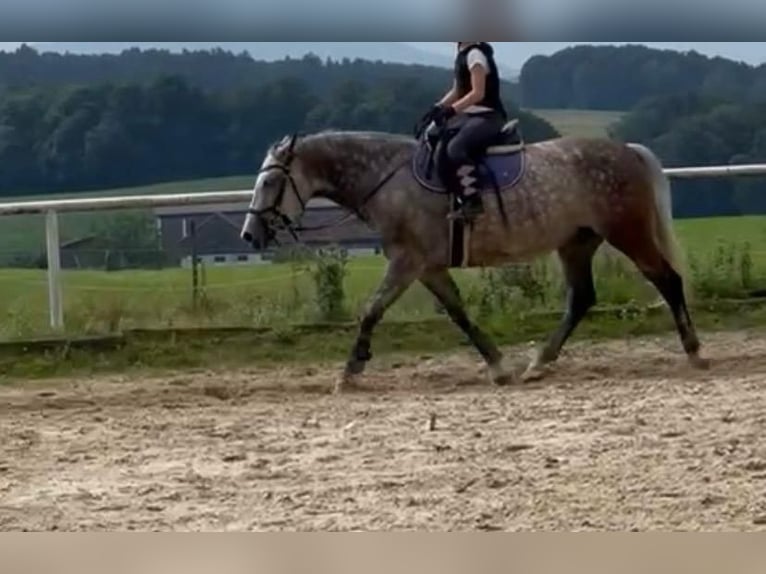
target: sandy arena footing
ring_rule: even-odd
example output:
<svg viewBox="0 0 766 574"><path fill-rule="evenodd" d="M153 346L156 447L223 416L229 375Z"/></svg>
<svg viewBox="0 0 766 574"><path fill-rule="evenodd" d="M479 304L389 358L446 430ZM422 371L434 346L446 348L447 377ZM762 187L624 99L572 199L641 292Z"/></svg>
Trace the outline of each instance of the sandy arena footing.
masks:
<svg viewBox="0 0 766 574"><path fill-rule="evenodd" d="M539 384L499 389L490 386L473 354L374 365L364 382L368 391L339 397L327 394L340 370L308 367L181 374L163 378L119 376L31 383L0 388L0 529L5 530L367 530L406 529L443 530L758 530L766 527L766 335L733 333L704 336L712 367L707 373L689 369L673 337L573 346L547 380Z"/></svg>

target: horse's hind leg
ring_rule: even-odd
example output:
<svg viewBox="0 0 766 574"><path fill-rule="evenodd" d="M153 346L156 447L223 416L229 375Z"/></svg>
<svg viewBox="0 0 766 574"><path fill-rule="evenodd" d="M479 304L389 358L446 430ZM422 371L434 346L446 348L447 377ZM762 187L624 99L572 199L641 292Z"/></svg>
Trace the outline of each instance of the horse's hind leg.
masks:
<svg viewBox="0 0 766 574"><path fill-rule="evenodd" d="M498 385L506 385L514 382L514 376L512 370L506 368L503 364L503 356L497 347L483 331L469 319L457 286L447 270L433 272L421 278L421 282L437 299L443 306L453 322L463 331L485 360L490 370L490 375L494 383Z"/></svg>
<svg viewBox="0 0 766 574"><path fill-rule="evenodd" d="M684 291L683 280L679 273L667 262L663 259L661 263L654 267L641 270L644 274L655 286L669 305L673 315L682 344L692 366L699 369L706 369L710 366L709 361L700 357L701 345L690 315Z"/></svg>
<svg viewBox="0 0 766 574"><path fill-rule="evenodd" d="M564 346L589 311L597 303L592 269L594 255L605 240L590 229L581 229L574 238L558 250L568 288L566 313L558 328L544 346L540 348L523 376L524 382L543 379L545 366L557 360Z"/></svg>
<svg viewBox="0 0 766 574"><path fill-rule="evenodd" d="M656 245L654 240L635 230L631 232L629 227L625 228L615 237L609 237L608 241L634 261L641 272L657 289L669 306L671 311L684 349L692 366L699 369L707 369L710 361L700 358L701 345L689 311L684 289L684 282L682 276L671 264Z"/></svg>

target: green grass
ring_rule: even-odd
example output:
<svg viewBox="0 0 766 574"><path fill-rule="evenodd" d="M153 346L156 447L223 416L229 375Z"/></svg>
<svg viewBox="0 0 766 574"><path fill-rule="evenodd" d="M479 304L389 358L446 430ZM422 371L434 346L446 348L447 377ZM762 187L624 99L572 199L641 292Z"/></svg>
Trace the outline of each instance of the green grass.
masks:
<svg viewBox="0 0 766 574"><path fill-rule="evenodd" d="M318 320L318 305L311 263L236 267L205 267L202 296L196 310L192 304L191 272L187 269L169 269L161 271L66 271L63 275L66 325L73 334L111 333L134 328L253 326L312 322ZM692 286L704 298L745 296L749 290L766 287L766 217L741 217L677 222L680 238L690 260ZM558 310L563 303L563 284L555 257L538 261L525 275L513 268L508 271L457 271L455 275L472 312L488 316L498 313L512 315L527 309ZM45 271L0 269L0 339L15 339L46 334L48 321L47 282ZM607 251L599 258L596 276L601 301L606 304L622 305L655 301L657 296L623 256ZM359 312L382 278L385 263L381 257L351 259L344 283L346 316L352 318ZM436 318L435 304L426 290L416 283L390 311L387 320L415 320Z"/></svg>
<svg viewBox="0 0 766 574"><path fill-rule="evenodd" d="M578 110L540 110L534 109L530 111L549 122L564 136L591 137L608 137L607 129L625 114L621 112Z"/></svg>
<svg viewBox="0 0 766 574"><path fill-rule="evenodd" d="M724 217L716 218L677 220L676 225L680 239L685 249L691 252L696 250L711 251L721 244L739 244L750 243L758 259L766 261L766 216L753 216Z"/></svg>
<svg viewBox="0 0 766 574"><path fill-rule="evenodd" d="M290 326L271 330L229 331L140 332L130 334L112 343L106 341L83 345L62 344L44 348L0 346L0 384L7 384L15 380L54 377L83 376L108 373L162 373L180 370L202 370L257 366L265 368L287 364L334 365L337 369L347 357L355 336L353 325L325 325L309 328ZM461 332L446 319L415 323L386 321L376 329L373 345L376 360L386 364L402 358L424 358L460 349L474 351ZM600 340L672 333L674 328L665 308L649 312L592 315L580 327L573 340ZM541 340L555 329L559 319L553 315L498 316L492 321L479 320L480 326L501 346L521 345L520 353L510 355L514 360L525 361L528 342ZM694 309L694 319L701 333L745 329L762 330L766 322L766 305L743 305L699 306Z"/></svg>
<svg viewBox="0 0 766 574"><path fill-rule="evenodd" d="M125 271L110 273L95 271L67 271L62 275L67 326L73 332L100 333L140 327L182 327L236 325L261 326L283 321L310 322L316 320L316 307L311 268L283 264L274 266L210 267L205 269L203 295L198 311L193 310L191 272L187 269L170 269L162 271ZM44 271L7 269L0 272L0 338L18 338L45 332L48 312L46 275ZM362 306L382 278L385 263L379 258L364 258L351 261L345 283L347 306L351 313ZM421 286L415 286L398 304L392 316L396 318L433 317L433 305L429 296ZM463 282L471 279L468 273Z"/></svg>
<svg viewBox="0 0 766 574"><path fill-rule="evenodd" d="M380 282L385 268L382 258L351 259L344 282L348 322L326 323L319 315L311 263L205 269L205 290L198 309L192 307L190 270L102 272L65 272L64 288L68 334L72 336L127 333L119 348L80 348L68 346L33 352L0 346L0 375L30 377L141 369L204 368L208 365L270 364L284 362L343 360L354 337L353 318ZM690 281L697 294L694 318L703 330L766 326L766 306L727 301L747 297L748 290L766 287L766 231L766 217L747 217L679 221L679 235L693 264ZM541 339L556 326L564 300L562 279L552 256L533 265L488 271L459 271L455 274L472 315L499 342L507 345ZM595 314L578 333L578 338L626 337L673 330L666 308L646 312L644 304L656 301L657 295L622 256L607 252L599 258L596 275L601 304L618 310ZM417 284L390 311L375 337L375 353L384 354L441 352L467 345L461 333L436 311L432 297ZM52 334L47 332L47 291L44 271L0 270L0 339L24 340ZM143 327L153 332L130 333Z"/></svg>

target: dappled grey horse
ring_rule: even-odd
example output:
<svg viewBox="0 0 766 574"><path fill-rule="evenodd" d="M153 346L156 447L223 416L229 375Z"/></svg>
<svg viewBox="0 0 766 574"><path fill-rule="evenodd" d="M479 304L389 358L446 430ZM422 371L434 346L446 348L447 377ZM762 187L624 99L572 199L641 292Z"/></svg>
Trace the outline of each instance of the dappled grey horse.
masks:
<svg viewBox="0 0 766 574"><path fill-rule="evenodd" d="M467 315L459 291L449 272L454 267L495 267L515 262L525 262L557 250L568 288L568 307L560 326L537 352L522 378L527 381L544 377L545 367L557 360L564 345L596 301L592 265L595 253L605 241L629 257L662 295L671 311L691 366L707 369L708 362L700 357L700 343L687 307L680 254L673 230L670 185L656 156L645 147L602 139L563 138L522 146L522 150L489 149L486 156L496 162L483 176L485 213L463 231L461 245L456 245L453 227L447 218L452 201L423 166L425 144L413 138L394 134L340 131L288 137L270 147L257 178L252 201L241 238L262 249L280 225L296 226L312 197L324 197L351 211L380 233L388 264L385 276L361 318L358 335L337 390L352 386L372 357L371 342L374 330L386 311L417 280L432 293L486 361L492 380L499 385L515 382L516 376L493 341Z"/></svg>

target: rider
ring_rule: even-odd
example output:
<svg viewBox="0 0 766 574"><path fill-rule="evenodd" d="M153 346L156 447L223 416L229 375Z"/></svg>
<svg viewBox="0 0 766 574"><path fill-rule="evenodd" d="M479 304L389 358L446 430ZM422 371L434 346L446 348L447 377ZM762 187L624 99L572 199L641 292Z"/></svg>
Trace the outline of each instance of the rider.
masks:
<svg viewBox="0 0 766 574"><path fill-rule="evenodd" d="M450 188L456 192L461 208L458 212L452 213L450 217L463 217L469 220L483 212L483 205L477 184L475 158L487 148L500 134L508 117L500 96L500 79L492 46L486 42L457 42L457 55L455 63L455 76L453 87L434 107L430 113L430 117L438 128L446 127L454 135L450 137L445 150L448 162L446 178Z"/></svg>

